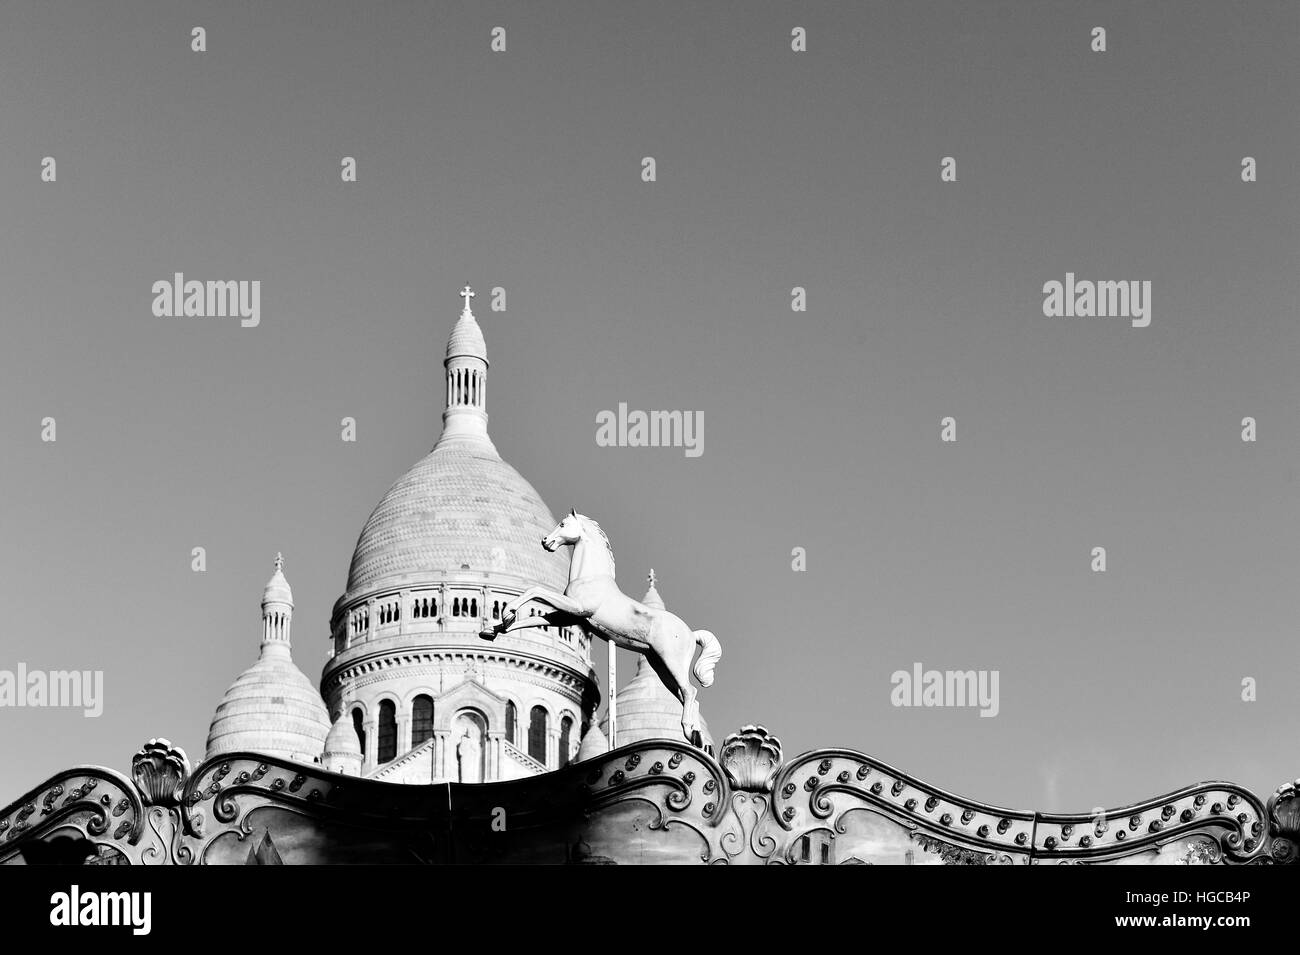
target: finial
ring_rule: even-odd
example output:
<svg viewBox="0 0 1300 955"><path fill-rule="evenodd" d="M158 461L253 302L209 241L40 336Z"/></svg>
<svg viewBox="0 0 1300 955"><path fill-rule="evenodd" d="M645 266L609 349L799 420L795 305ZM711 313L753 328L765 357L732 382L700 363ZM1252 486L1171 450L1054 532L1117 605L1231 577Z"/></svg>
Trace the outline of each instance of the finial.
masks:
<svg viewBox="0 0 1300 955"><path fill-rule="evenodd" d="M277 552L274 564L276 572L281 572L283 567L284 561L281 553Z"/></svg>
<svg viewBox="0 0 1300 955"><path fill-rule="evenodd" d="M466 285L459 294L465 300L463 310L463 314L472 314L470 299L477 296L469 285Z"/></svg>
<svg viewBox="0 0 1300 955"><path fill-rule="evenodd" d="M649 572L648 577L649 584L652 588L655 587L656 581L656 573L652 567Z"/></svg>

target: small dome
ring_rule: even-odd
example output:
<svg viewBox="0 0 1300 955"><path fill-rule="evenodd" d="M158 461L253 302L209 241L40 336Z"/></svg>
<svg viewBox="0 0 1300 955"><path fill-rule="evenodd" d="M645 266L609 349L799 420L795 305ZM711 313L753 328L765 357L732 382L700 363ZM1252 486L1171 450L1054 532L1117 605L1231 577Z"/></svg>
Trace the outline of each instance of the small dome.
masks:
<svg viewBox="0 0 1300 955"><path fill-rule="evenodd" d="M274 571L265 588L262 603L264 607L271 603L281 603L293 607L292 591L283 573L283 556L277 553Z"/></svg>
<svg viewBox="0 0 1300 955"><path fill-rule="evenodd" d="M277 553L274 572L265 589L262 601L262 641L258 660L232 683L218 704L211 723L206 748L206 757L241 751L270 755L305 763L317 762L330 727L328 714L316 686L295 666L291 654L292 592L283 574L283 557Z"/></svg>
<svg viewBox="0 0 1300 955"><path fill-rule="evenodd" d="M609 743L598 725L593 724L582 738L576 759L579 762L601 755L609 751Z"/></svg>
<svg viewBox="0 0 1300 955"><path fill-rule="evenodd" d="M482 359L486 364L487 356L485 340L481 330L467 303L449 337L446 349L446 358L471 357Z"/></svg>
<svg viewBox="0 0 1300 955"><path fill-rule="evenodd" d="M342 757L353 756L359 758L363 755L361 750L360 743L349 712L346 707L331 727L325 739L323 757Z"/></svg>
<svg viewBox="0 0 1300 955"><path fill-rule="evenodd" d="M330 728L327 711L317 689L292 661L287 645L264 643L260 659L237 678L223 696L213 716L207 741L206 758L223 753L249 751L310 763L320 755Z"/></svg>

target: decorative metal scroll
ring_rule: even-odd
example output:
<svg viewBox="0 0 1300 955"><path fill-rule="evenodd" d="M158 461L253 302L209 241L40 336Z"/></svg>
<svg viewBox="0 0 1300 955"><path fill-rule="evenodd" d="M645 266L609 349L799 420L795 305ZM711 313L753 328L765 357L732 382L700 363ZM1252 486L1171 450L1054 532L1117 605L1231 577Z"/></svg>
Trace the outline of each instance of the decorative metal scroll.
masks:
<svg viewBox="0 0 1300 955"><path fill-rule="evenodd" d="M184 753L163 739L151 740L133 758L130 777L93 766L61 773L0 812L0 863L152 864L439 863L526 862L584 864L695 862L714 864L1291 864L1300 859L1300 780L1281 787L1267 803L1232 783L1207 782L1125 808L1091 814L1063 815L1002 809L955 796L852 750L817 750L784 762L780 741L760 726L747 726L724 739L715 759L681 740L646 740L534 778L478 785L402 785L329 773L320 768L253 754L233 754L209 760L192 772Z"/></svg>

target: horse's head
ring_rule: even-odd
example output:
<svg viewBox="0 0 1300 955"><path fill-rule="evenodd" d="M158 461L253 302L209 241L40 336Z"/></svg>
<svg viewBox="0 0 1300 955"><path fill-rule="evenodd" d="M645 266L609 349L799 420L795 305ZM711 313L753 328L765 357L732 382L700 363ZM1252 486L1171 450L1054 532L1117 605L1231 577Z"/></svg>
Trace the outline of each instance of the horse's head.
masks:
<svg viewBox="0 0 1300 955"><path fill-rule="evenodd" d="M565 516L548 535L542 539L542 547L549 552L555 552L560 546L574 544L581 539L583 530L581 517L576 514L576 510L571 510L570 514Z"/></svg>

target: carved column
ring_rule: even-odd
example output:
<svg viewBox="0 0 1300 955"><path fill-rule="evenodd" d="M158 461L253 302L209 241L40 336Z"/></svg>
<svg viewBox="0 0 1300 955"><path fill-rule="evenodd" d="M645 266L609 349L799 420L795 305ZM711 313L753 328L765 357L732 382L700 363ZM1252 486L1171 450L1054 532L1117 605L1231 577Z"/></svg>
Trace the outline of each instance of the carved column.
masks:
<svg viewBox="0 0 1300 955"><path fill-rule="evenodd" d="M363 725L366 738L366 744L363 762L364 766L363 773L369 773L377 767L378 722L376 717L370 717L364 721Z"/></svg>
<svg viewBox="0 0 1300 955"><path fill-rule="evenodd" d="M409 711L399 711L396 717L397 749L397 755L401 756L412 749L411 738L412 721Z"/></svg>

